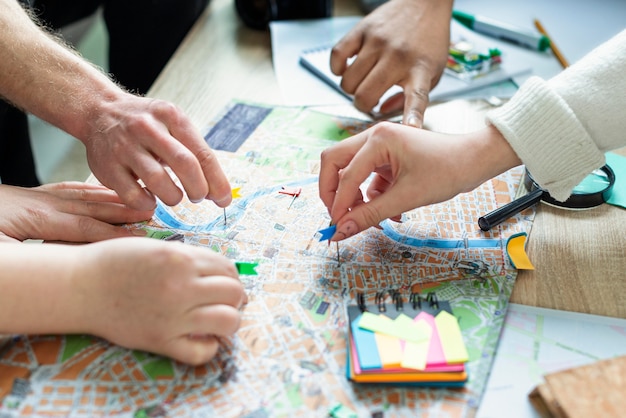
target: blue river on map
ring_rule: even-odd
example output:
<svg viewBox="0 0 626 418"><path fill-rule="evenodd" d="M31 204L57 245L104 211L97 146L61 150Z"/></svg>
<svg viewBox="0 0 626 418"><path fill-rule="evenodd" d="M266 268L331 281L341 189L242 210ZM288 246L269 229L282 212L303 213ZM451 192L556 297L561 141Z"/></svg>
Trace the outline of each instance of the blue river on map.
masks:
<svg viewBox="0 0 626 418"><path fill-rule="evenodd" d="M390 220L384 220L380 225L384 234L392 240L400 244L413 247L425 247L443 249L466 248L493 248L501 246L501 241L497 239L452 239L418 238L399 233L392 227ZM224 222L224 218L220 216L210 222L203 224L189 224L177 218L167 206L158 200L155 215L159 222L171 229L194 232L208 232L216 230L226 230L227 226ZM236 204L232 205L227 208L228 213L227 217L231 225L241 218L250 204L256 199L268 195L274 195L284 187L302 187L318 181L317 176L309 179L299 181L282 186L260 189L250 195L236 199Z"/></svg>

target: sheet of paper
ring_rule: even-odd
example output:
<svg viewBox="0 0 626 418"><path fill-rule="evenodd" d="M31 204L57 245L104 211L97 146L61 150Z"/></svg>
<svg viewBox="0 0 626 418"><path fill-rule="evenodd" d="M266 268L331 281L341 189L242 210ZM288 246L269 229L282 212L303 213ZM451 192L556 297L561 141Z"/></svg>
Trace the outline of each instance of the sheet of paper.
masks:
<svg viewBox="0 0 626 418"><path fill-rule="evenodd" d="M510 303L487 387L477 414L479 418L493 418L505 416L512 418L538 417L528 400L528 394L542 379L543 374L591 363L600 360L626 354L626 319L621 319L539 308Z"/></svg>
<svg viewBox="0 0 626 418"><path fill-rule="evenodd" d="M270 23L273 66L285 104L290 105L349 105L351 101L339 94L335 90L300 66L299 59L301 51L323 45L333 45L362 18L354 15L353 17L340 17L299 21L276 21Z"/></svg>

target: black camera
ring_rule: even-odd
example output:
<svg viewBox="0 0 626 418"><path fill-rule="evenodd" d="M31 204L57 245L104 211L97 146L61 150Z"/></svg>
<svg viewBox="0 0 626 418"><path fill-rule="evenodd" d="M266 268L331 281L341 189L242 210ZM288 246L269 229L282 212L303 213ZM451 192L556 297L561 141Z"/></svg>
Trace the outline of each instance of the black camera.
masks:
<svg viewBox="0 0 626 418"><path fill-rule="evenodd" d="M244 23L248 26L255 29L266 29L270 21L281 20L310 19L328 17L332 15L332 0L235 0L236 11Z"/></svg>

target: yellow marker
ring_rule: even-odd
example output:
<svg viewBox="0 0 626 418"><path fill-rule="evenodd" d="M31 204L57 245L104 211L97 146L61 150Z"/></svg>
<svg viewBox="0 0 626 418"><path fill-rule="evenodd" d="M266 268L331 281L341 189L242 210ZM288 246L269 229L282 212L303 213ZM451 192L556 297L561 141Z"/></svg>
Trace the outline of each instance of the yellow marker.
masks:
<svg viewBox="0 0 626 418"><path fill-rule="evenodd" d="M512 235L507 241L506 247L507 253L511 262L516 269L529 270L534 270L534 267L525 251L525 244L528 235L524 232L518 234Z"/></svg>

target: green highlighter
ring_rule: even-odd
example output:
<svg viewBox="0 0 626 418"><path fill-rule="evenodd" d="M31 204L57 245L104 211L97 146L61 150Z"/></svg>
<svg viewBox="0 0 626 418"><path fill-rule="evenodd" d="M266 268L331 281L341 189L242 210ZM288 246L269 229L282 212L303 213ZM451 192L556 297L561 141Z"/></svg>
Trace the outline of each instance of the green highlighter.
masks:
<svg viewBox="0 0 626 418"><path fill-rule="evenodd" d="M455 10L452 11L452 18L468 28L485 35L531 49L543 52L547 50L550 46L550 42L549 38L542 34L521 28L505 23L481 16L473 15Z"/></svg>

